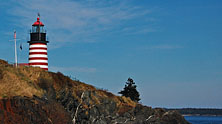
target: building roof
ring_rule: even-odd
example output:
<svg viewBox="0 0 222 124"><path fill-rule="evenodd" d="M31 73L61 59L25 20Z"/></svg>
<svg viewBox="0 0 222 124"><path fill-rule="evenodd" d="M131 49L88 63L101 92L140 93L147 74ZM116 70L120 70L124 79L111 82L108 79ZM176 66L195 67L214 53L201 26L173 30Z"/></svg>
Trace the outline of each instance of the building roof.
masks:
<svg viewBox="0 0 222 124"><path fill-rule="evenodd" d="M37 17L37 21L33 23L32 27L33 26L40 26L38 25L43 26L45 25L41 22L39 17Z"/></svg>

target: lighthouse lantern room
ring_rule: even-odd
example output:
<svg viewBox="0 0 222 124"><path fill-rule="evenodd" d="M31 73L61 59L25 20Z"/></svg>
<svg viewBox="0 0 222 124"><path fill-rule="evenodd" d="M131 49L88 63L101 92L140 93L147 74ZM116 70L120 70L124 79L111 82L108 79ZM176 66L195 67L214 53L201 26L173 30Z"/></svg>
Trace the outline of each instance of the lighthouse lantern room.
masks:
<svg viewBox="0 0 222 124"><path fill-rule="evenodd" d="M48 70L48 64L47 47L47 43L50 41L46 41L46 31L44 29L44 25L40 20L40 16L38 13L37 21L32 25L32 29L30 33L30 41L28 41L29 45L29 65L35 67L39 67L43 69Z"/></svg>

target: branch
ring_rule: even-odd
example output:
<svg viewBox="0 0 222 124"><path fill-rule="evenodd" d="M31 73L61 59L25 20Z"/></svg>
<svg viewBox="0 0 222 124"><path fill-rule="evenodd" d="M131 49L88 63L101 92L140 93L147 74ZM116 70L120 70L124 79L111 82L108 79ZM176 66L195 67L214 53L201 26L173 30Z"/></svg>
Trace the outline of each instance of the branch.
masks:
<svg viewBox="0 0 222 124"><path fill-rule="evenodd" d="M81 96L81 100L79 104L76 109L74 117L72 121L73 121L73 124L76 124L76 120L78 111L79 108L82 103L82 100L84 96L84 91Z"/></svg>

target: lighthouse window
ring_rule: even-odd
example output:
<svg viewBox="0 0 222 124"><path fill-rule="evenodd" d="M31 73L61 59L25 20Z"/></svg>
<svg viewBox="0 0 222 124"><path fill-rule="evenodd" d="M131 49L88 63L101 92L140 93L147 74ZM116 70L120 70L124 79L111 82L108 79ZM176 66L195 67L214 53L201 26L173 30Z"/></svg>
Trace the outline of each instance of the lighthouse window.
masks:
<svg viewBox="0 0 222 124"><path fill-rule="evenodd" d="M40 32L44 33L44 29L42 25L40 28Z"/></svg>
<svg viewBox="0 0 222 124"><path fill-rule="evenodd" d="M40 26L33 26L32 28L32 32L35 33L40 32L44 33L44 29L43 26L38 27Z"/></svg>

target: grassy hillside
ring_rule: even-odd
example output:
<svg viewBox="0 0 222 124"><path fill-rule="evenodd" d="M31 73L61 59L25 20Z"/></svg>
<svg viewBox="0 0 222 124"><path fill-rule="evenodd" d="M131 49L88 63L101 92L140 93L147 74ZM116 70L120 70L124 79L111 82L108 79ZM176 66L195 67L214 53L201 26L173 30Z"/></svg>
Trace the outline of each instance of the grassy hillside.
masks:
<svg viewBox="0 0 222 124"><path fill-rule="evenodd" d="M80 102L80 99L81 95L84 91L86 95L89 91L91 94L89 104L92 105L96 104L100 104L102 102L103 98L107 98L112 100L116 102L118 107L120 108L119 112L121 112L125 110L123 109L135 107L136 105L137 104L128 98L124 97L116 96L109 92L97 89L94 86L86 84L82 82L72 80L68 77L59 72L57 73L49 72L39 68L30 67L22 66L15 68L4 60L0 60L0 99L3 98L9 98L15 96L24 96L31 97L34 95L40 97L44 97L42 96L48 93L51 87L53 87L53 90L54 88L57 95L61 90L65 90L71 92L73 96L79 100ZM87 104L83 102L83 107L86 107L90 105L86 105L84 104ZM58 94L57 98L60 97Z"/></svg>
<svg viewBox="0 0 222 124"><path fill-rule="evenodd" d="M151 124L149 123L158 124L189 124L177 111L165 111L164 109L158 108L153 109L150 107L144 106L134 102L129 98L114 95L111 93L94 87L94 86L81 82L72 80L68 77L59 72L57 73L49 72L39 68L21 66L16 68L9 64L4 60L0 60L0 123L11 124L27 124L31 123L52 124L109 124Z"/></svg>

